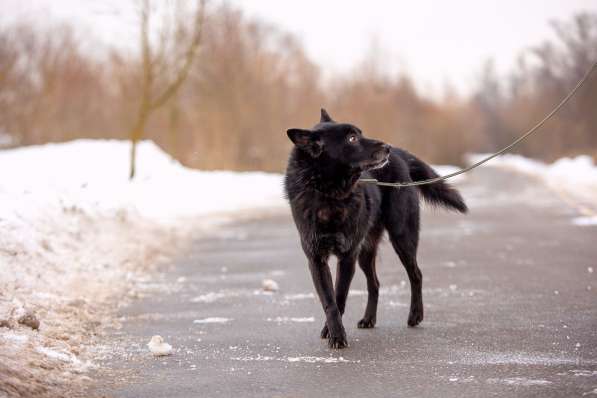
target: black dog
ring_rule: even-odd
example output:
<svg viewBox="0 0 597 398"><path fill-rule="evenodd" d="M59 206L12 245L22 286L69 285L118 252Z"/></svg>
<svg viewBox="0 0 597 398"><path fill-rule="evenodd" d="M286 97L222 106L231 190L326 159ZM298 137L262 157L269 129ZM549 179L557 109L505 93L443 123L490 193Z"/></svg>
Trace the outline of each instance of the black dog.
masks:
<svg viewBox="0 0 597 398"><path fill-rule="evenodd" d="M365 138L360 129L351 124L335 123L323 108L320 122L311 129L288 129L287 135L295 145L290 155L285 181L286 191L315 287L326 315L326 323L321 333L321 338L327 338L330 348L342 348L348 346L342 321L346 300L357 260L367 279L368 301L364 316L358 323L358 328L371 328L375 326L379 287L375 264L377 247L384 229L388 231L389 238L408 274L411 287L411 302L408 326L415 326L423 320L422 277L416 258L419 230L419 191L429 203L464 213L468 210L459 192L443 182L417 187L395 188L359 183L357 179L374 177L380 181L393 182L418 181L438 176L431 167L407 152L376 140ZM338 257L335 291L327 261L331 254Z"/></svg>

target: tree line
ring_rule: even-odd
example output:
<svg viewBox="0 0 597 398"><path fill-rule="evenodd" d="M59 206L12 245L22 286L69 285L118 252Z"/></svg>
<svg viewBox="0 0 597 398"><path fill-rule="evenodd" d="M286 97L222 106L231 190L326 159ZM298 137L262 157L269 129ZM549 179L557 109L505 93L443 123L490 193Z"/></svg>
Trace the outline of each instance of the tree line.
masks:
<svg viewBox="0 0 597 398"><path fill-rule="evenodd" d="M522 52L508 76L498 75L489 60L481 70L473 95L465 97L447 93L441 98L431 97L420 91L411 77L403 72L387 73L374 55L367 58L348 76L323 80L318 65L307 56L297 37L264 22L247 18L242 12L228 5L213 5L205 9L203 2L197 2L193 13L175 9L156 35L146 34L144 43L141 17L139 52L115 48L98 49L91 38L81 36L73 27L66 25L35 26L24 22L0 27L0 133L9 134L14 145L28 145L84 138L151 139L187 166L204 169L258 170L282 171L290 145L285 133L287 128L314 125L320 106L329 109L336 119L355 122L366 134L405 148L431 162L461 164L465 153L494 150L506 144L541 118L555 106L597 58L597 14L583 13L569 20L552 23L556 38ZM595 75L561 113L546 125L542 133L527 141L517 151L523 154L547 160L582 153L597 155L597 79ZM145 100L152 104L164 98L139 125ZM150 24L155 17L148 17L144 23Z"/></svg>

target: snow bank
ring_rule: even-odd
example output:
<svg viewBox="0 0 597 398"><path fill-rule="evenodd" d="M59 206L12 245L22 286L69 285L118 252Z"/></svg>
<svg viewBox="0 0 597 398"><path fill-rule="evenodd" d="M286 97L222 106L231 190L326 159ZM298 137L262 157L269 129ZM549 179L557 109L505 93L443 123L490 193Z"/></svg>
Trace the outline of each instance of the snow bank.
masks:
<svg viewBox="0 0 597 398"><path fill-rule="evenodd" d="M486 165L506 168L534 176L540 179L549 187L571 198L584 214L595 215L597 199L597 167L590 156L583 155L572 158L562 158L551 164L545 163L518 155L506 154L492 160ZM487 154L475 154L468 157L469 162L474 163L489 155Z"/></svg>
<svg viewBox="0 0 597 398"><path fill-rule="evenodd" d="M260 173L207 172L190 170L182 166L149 141L140 143L138 149L138 175L132 183L128 179L129 143L120 141L100 141L82 140L68 143L29 147L0 151L0 285L0 391L8 388L14 396L31 396L33 391L45 391L49 397L61 395L60 390L52 391L48 386L72 386L73 377L86 378L80 375L91 367L88 346L102 326L114 324L113 312L128 300L156 288L146 274L175 254L188 236L182 228L212 223L214 214L229 214L285 206L280 175ZM38 332L18 323L18 316L31 312L41 323ZM2 384L7 375L24 375L22 380L11 376L9 387Z"/></svg>
<svg viewBox="0 0 597 398"><path fill-rule="evenodd" d="M180 217L195 216L253 208L267 208L284 205L281 175L257 172L243 173L220 171L206 172L185 168L150 141L141 142L138 147L137 178L131 183L128 179L129 143L122 141L79 140L68 143L29 147L0 152L0 170L6 170L0 183L0 193L5 201L9 194L11 200L19 202L23 196L35 197L32 210L38 210L47 203L58 202L67 207L72 205L87 211L113 214L123 209L136 211L143 217L162 222L176 222Z"/></svg>

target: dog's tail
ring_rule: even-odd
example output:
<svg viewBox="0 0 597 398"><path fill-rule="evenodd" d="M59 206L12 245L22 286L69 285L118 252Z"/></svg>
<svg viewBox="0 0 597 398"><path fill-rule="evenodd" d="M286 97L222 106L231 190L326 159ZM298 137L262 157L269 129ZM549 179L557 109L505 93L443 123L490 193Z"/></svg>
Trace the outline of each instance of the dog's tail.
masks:
<svg viewBox="0 0 597 398"><path fill-rule="evenodd" d="M458 191L449 184L444 181L439 181L434 183L417 186L422 194L426 202L430 204L443 207L450 210L458 211L465 214L469 209ZM437 178L438 174L428 165L413 155L409 154L407 161L411 178L414 181L420 181L428 179Z"/></svg>

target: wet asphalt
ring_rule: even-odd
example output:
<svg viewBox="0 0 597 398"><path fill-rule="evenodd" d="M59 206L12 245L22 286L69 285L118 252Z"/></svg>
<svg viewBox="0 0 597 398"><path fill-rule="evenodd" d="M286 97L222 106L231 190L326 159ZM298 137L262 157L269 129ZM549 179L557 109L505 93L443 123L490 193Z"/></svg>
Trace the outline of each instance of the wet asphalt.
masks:
<svg viewBox="0 0 597 398"><path fill-rule="evenodd" d="M424 277L425 320L416 328L406 327L410 292L405 271L385 239L377 262L382 287L376 328L364 330L356 327L366 305L365 278L357 268L344 320L350 346L343 350L330 350L319 335L324 319L320 304L315 300L306 262L288 212L222 226L198 235L193 245L155 283L156 292L121 310L122 328L110 332L102 349L104 358L94 393L114 397L479 397L490 396L531 397L597 396L597 271L597 226L575 226L573 218L581 216L572 204L530 177L485 167L458 184L471 210L466 216L428 209L424 212L419 261ZM144 344L157 333L175 348L173 356L153 358ZM276 280L280 291L268 295L260 289L263 278Z"/></svg>

